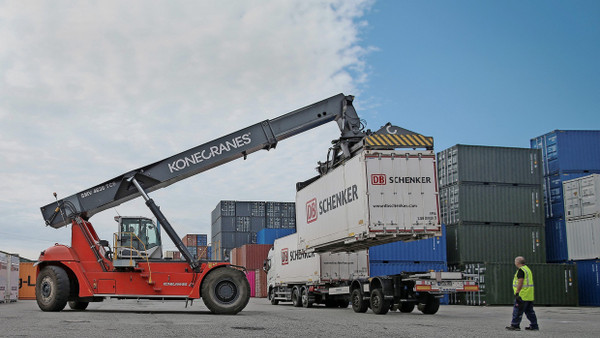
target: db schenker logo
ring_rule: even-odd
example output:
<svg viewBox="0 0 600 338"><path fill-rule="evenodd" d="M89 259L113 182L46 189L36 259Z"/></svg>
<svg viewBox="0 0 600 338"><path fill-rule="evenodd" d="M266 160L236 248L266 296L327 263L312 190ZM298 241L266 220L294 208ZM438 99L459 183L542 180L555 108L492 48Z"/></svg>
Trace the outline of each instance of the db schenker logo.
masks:
<svg viewBox="0 0 600 338"><path fill-rule="evenodd" d="M314 198L310 200L306 203L306 205L307 223L310 223L316 221L318 216L317 207L317 202L316 198Z"/></svg>
<svg viewBox="0 0 600 338"><path fill-rule="evenodd" d="M374 185L386 185L386 175L384 174L372 174L371 177L371 184Z"/></svg>
<svg viewBox="0 0 600 338"><path fill-rule="evenodd" d="M282 249L281 254L282 261L282 265L287 265L289 262L289 252L288 248L284 248L286 249Z"/></svg>

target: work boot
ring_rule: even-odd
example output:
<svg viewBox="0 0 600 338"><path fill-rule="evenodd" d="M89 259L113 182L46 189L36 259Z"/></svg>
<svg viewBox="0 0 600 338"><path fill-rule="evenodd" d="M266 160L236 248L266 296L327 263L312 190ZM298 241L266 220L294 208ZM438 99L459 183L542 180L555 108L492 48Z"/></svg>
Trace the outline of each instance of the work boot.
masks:
<svg viewBox="0 0 600 338"><path fill-rule="evenodd" d="M529 326L524 329L526 330L535 331L539 331L539 327L535 327Z"/></svg>
<svg viewBox="0 0 600 338"><path fill-rule="evenodd" d="M520 331L520 327L513 326L511 325L512 326L507 326L506 329L512 331Z"/></svg>

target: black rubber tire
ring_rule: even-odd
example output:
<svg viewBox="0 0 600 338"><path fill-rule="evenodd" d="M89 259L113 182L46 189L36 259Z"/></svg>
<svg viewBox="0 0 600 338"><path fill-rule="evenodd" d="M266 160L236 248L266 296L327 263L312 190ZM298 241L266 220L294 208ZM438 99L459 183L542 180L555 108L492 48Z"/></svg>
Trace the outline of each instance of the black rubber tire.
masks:
<svg viewBox="0 0 600 338"><path fill-rule="evenodd" d="M275 290L276 289L272 288L269 293L270 303L273 305L277 305L279 304L279 300L276 300L275 297Z"/></svg>
<svg viewBox="0 0 600 338"><path fill-rule="evenodd" d="M219 314L236 314L245 308L249 301L250 295L250 285L244 273L236 269L228 267L223 267L209 272L202 282L201 295L204 303L212 313Z"/></svg>
<svg viewBox="0 0 600 338"><path fill-rule="evenodd" d="M88 307L89 303L90 302L76 301L68 301L68 304L71 309L77 311L82 311L86 309Z"/></svg>
<svg viewBox="0 0 600 338"><path fill-rule="evenodd" d="M307 288L305 287L304 286L301 290L301 299L302 305L304 308L308 308L312 307L313 303L310 301Z"/></svg>
<svg viewBox="0 0 600 338"><path fill-rule="evenodd" d="M435 298L434 296L430 294L426 294L421 300L417 307L423 314L432 315L438 312L440 306L440 302L439 298Z"/></svg>
<svg viewBox="0 0 600 338"><path fill-rule="evenodd" d="M382 290L379 287L371 292L370 304L371 308L375 314L382 315L387 314L390 309L390 304L389 300L385 300Z"/></svg>
<svg viewBox="0 0 600 338"><path fill-rule="evenodd" d="M363 299L362 295L359 289L354 289L351 295L352 305L354 312L359 313L364 313L368 310L369 304L365 299Z"/></svg>
<svg viewBox="0 0 600 338"><path fill-rule="evenodd" d="M410 313L414 310L415 306L415 303L413 302L402 302L399 308L400 312L405 313Z"/></svg>
<svg viewBox="0 0 600 338"><path fill-rule="evenodd" d="M40 272L36 280L36 287L35 291L37 303L41 310L46 311L60 311L64 309L68 301L70 290L70 280L65 270L58 266L45 266Z"/></svg>
<svg viewBox="0 0 600 338"><path fill-rule="evenodd" d="M300 307L302 306L302 302L301 298L300 289L299 287L294 287L292 291L291 300L292 298L292 305L295 307Z"/></svg>

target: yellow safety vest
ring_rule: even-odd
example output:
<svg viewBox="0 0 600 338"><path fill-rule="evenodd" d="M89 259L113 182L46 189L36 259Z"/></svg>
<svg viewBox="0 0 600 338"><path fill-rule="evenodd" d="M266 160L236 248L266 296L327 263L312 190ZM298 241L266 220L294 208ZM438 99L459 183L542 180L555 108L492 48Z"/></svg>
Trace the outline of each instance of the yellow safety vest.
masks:
<svg viewBox="0 0 600 338"><path fill-rule="evenodd" d="M534 285L532 273L528 267L524 265L520 269L524 271L525 275L523 283L522 288L519 293L519 295L523 301L534 301ZM518 269L514 276L513 283L513 293L516 294L518 283L518 277L517 279Z"/></svg>

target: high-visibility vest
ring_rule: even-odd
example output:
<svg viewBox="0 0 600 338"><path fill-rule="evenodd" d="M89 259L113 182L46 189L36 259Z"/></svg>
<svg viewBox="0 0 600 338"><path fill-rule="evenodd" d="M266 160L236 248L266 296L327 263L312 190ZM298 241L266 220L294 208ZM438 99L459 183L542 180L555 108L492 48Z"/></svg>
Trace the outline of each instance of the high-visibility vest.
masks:
<svg viewBox="0 0 600 338"><path fill-rule="evenodd" d="M522 288L519 293L519 296L525 301L534 301L534 287L533 276L531 270L525 265L520 268L525 274L523 283ZM518 284L518 279L517 277L518 273L518 269L514 276L513 283L513 289L515 295Z"/></svg>

